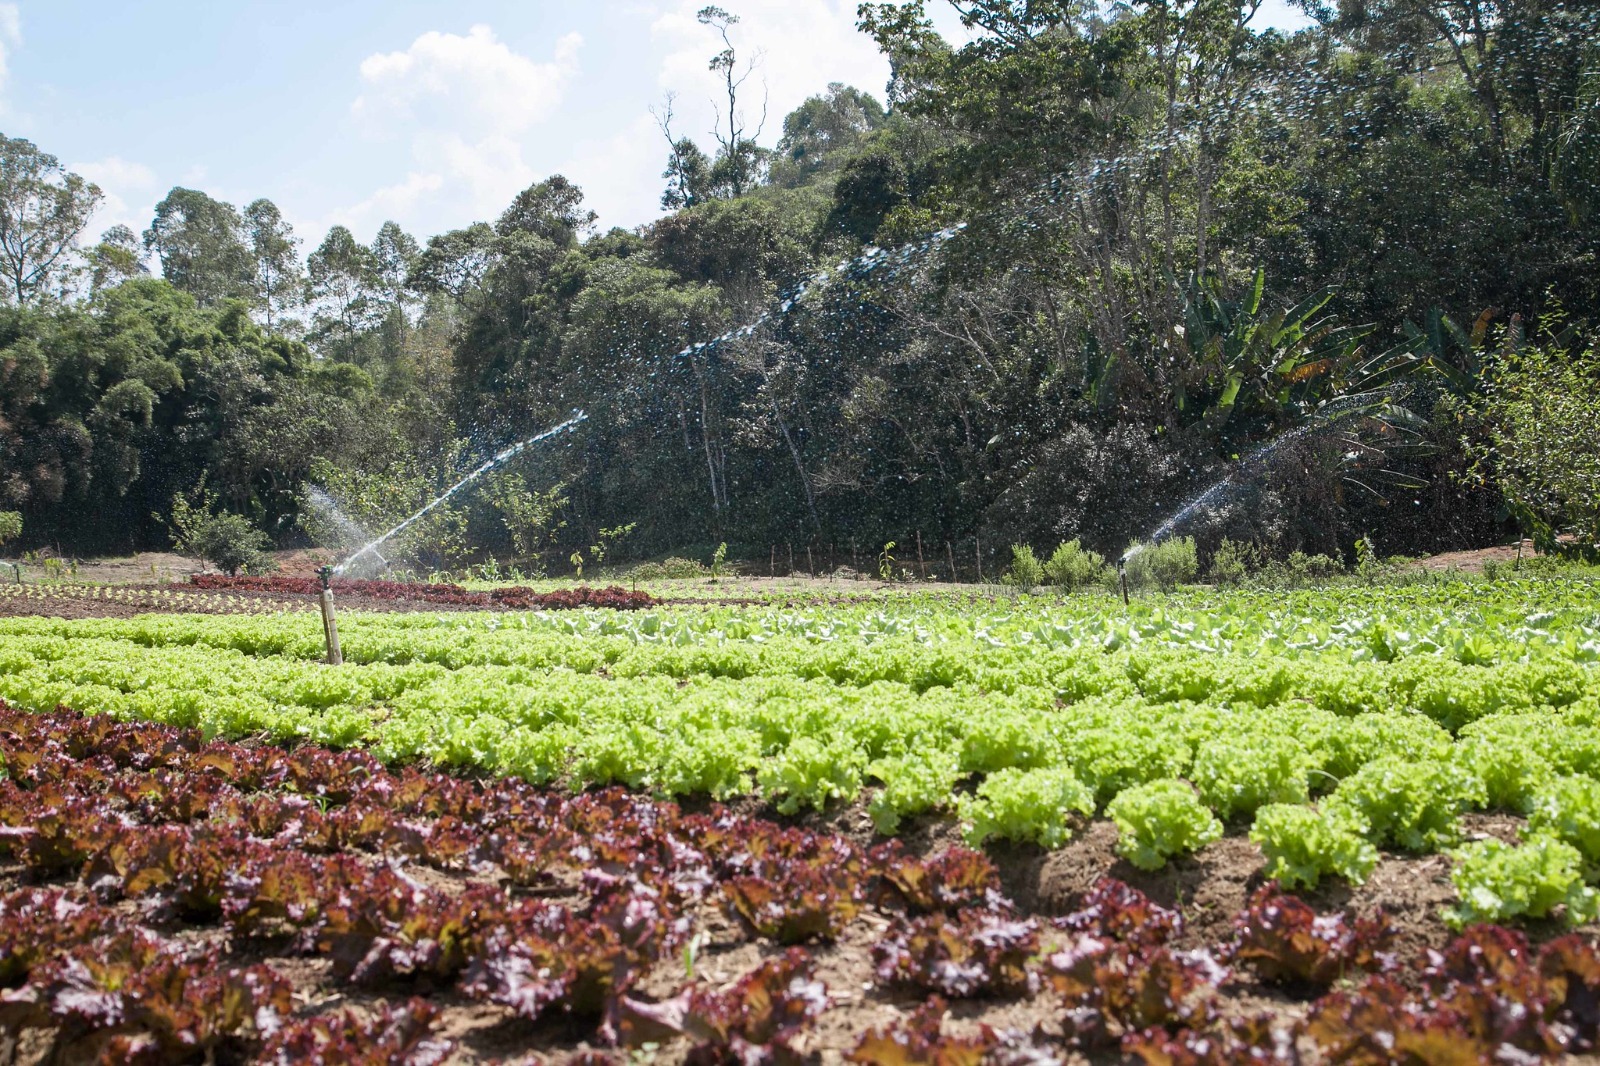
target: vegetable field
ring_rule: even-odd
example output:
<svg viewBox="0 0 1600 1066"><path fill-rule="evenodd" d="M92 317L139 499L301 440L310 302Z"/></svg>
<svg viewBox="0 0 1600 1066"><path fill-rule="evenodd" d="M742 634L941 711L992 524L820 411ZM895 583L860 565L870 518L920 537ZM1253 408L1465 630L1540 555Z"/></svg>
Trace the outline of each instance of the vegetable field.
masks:
<svg viewBox="0 0 1600 1066"><path fill-rule="evenodd" d="M1592 941L1600 853L1600 590L1588 582L1446 582L1397 588L1183 594L1144 601L896 598L842 606L673 607L341 615L345 667L321 665L321 629L303 612L0 620L0 740L9 779L0 788L6 1034L23 1056L152 1060L472 1061L577 1052L701 1061L1044 1061L1121 1051L1149 1062L1536 1061L1586 1049L1596 1037L1600 966Z"/></svg>

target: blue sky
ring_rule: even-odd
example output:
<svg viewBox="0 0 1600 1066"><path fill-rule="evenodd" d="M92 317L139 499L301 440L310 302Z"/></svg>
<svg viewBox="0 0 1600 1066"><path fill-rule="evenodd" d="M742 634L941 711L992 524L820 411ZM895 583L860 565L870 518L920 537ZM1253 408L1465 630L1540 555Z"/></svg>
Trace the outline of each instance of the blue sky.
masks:
<svg viewBox="0 0 1600 1066"><path fill-rule="evenodd" d="M311 248L334 222L348 225L365 241L390 217L420 237L495 216L525 185L559 171L582 186L604 225L634 226L657 216L665 145L649 111L669 90L677 93L675 130L710 144L712 77L705 68L716 41L693 17L705 0L592 0L588 3L408 0L233 2L226 0L22 0L0 4L0 132L29 139L102 186L107 196L94 230L120 222L142 231L155 204L173 184L189 185L241 206L260 195L275 201ZM734 38L744 54L762 53L757 77L768 97L767 144L775 140L782 115L832 80L850 83L881 96L889 69L869 40L854 30L856 0L721 0L743 18ZM1291 28L1304 22L1283 0L1266 0L1257 24ZM941 29L955 35L960 27L947 8L936 8ZM753 88L752 111L759 112L761 88Z"/></svg>

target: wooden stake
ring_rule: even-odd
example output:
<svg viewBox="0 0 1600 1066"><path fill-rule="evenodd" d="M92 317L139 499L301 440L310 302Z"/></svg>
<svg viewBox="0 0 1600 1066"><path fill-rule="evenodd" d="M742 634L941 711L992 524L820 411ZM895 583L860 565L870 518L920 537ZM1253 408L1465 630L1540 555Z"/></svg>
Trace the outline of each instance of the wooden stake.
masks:
<svg viewBox="0 0 1600 1066"><path fill-rule="evenodd" d="M977 574L977 583L983 584L982 564L981 541L975 535L975 555Z"/></svg>
<svg viewBox="0 0 1600 1066"><path fill-rule="evenodd" d="M927 571L923 553L921 533L919 529L916 533L917 554L921 579L925 582L927 579Z"/></svg>
<svg viewBox="0 0 1600 1066"><path fill-rule="evenodd" d="M769 563L769 577L775 578L776 574L776 548L775 544L771 546L771 555Z"/></svg>
<svg viewBox="0 0 1600 1066"><path fill-rule="evenodd" d="M947 540L946 544L947 552L947 558L949 569L949 580L953 583L959 580L956 569L951 542Z"/></svg>
<svg viewBox="0 0 1600 1066"><path fill-rule="evenodd" d="M787 546L788 547L789 561L789 574L792 575L795 571L795 557L792 542L789 542Z"/></svg>
<svg viewBox="0 0 1600 1066"><path fill-rule="evenodd" d="M321 594L321 610L325 633L326 651L326 662L330 665L343 665L342 653L336 626L332 589L324 589Z"/></svg>
<svg viewBox="0 0 1600 1066"><path fill-rule="evenodd" d="M808 572L811 577L816 577L815 565L811 546L809 543L806 547L806 552L808 560Z"/></svg>

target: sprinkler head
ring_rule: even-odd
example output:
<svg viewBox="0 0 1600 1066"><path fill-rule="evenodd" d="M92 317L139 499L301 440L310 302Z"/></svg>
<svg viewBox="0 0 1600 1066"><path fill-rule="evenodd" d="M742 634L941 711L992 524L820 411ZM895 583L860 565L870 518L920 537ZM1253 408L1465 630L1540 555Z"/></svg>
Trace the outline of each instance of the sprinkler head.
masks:
<svg viewBox="0 0 1600 1066"><path fill-rule="evenodd" d="M317 570L317 576L321 581L323 591L331 590L331 580L335 571L331 565L325 565Z"/></svg>

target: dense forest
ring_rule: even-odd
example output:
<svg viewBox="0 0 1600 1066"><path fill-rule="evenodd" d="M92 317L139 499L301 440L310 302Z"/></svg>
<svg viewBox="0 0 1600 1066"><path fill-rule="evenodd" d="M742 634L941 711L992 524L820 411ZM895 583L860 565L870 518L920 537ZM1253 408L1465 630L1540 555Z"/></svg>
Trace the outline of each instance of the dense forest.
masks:
<svg viewBox="0 0 1600 1066"><path fill-rule="evenodd" d="M885 96L834 83L786 116L772 148L758 143L749 118L761 105L735 13L705 8L728 48L708 59L728 88L714 139L685 137L661 106L664 217L637 230L598 231L579 188L558 174L525 189L497 218L422 239L388 223L367 244L342 226L304 244L266 198L240 208L186 187L170 191L145 230L86 234L101 192L27 140L0 139L0 509L22 513L22 545L82 554L167 546L174 505L239 514L283 547L385 528L500 449L583 410L588 420L429 515L409 544L422 567L455 566L490 554L549 569L632 523L614 551L633 558L729 545L766 560L770 545L877 546L917 535L961 553L1072 538L1117 551L1269 441L1306 429L1245 476L1199 537L1248 539L1268 551L1346 552L1367 534L1388 554L1475 545L1509 533L1527 503L1475 478L1477 406L1496 360L1527 345L1561 346L1600 314L1600 9L1557 0L1304 0L1317 25L1293 35L1252 29L1255 3L1235 0L968 0L957 4L972 40L950 45L916 3L862 5L859 20L893 65Z"/></svg>

